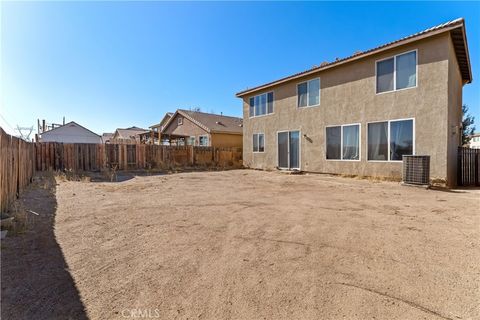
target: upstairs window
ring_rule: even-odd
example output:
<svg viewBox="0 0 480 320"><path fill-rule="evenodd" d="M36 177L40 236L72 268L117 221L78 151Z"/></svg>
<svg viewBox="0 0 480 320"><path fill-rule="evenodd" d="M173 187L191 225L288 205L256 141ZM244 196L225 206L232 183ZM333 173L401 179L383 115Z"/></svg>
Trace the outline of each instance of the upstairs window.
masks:
<svg viewBox="0 0 480 320"><path fill-rule="evenodd" d="M297 103L298 107L305 107L316 106L320 104L320 78L316 78L306 82L301 83L297 85Z"/></svg>
<svg viewBox="0 0 480 320"><path fill-rule="evenodd" d="M273 113L273 105L274 97L273 92L274 91L255 96L250 98L249 101L249 116L252 117L260 116Z"/></svg>
<svg viewBox="0 0 480 320"><path fill-rule="evenodd" d="M177 124L179 125L183 125L183 118L182 117L178 117L177 120Z"/></svg>
<svg viewBox="0 0 480 320"><path fill-rule="evenodd" d="M404 89L414 87L417 85L417 51L412 51L403 54L397 55L393 57L381 60L376 62L376 93L380 93Z"/></svg>
<svg viewBox="0 0 480 320"><path fill-rule="evenodd" d="M264 142L264 134L262 133L258 133L260 134L253 134L253 152L264 152L264 147L265 149Z"/></svg>

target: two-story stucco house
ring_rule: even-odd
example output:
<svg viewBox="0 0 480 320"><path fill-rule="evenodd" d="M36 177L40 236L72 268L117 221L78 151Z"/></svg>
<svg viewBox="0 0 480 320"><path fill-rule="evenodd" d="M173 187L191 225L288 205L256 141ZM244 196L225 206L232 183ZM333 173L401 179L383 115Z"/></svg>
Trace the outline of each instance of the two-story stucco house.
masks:
<svg viewBox="0 0 480 320"><path fill-rule="evenodd" d="M269 83L239 92L236 96L243 99L244 130L243 141L244 164L248 167L262 169L295 169L314 172L400 178L402 173L402 155L431 155L431 179L442 179L447 185L454 185L456 181L457 148L461 142L461 124L462 86L472 81L464 19L457 19L367 51L361 52Z"/></svg>

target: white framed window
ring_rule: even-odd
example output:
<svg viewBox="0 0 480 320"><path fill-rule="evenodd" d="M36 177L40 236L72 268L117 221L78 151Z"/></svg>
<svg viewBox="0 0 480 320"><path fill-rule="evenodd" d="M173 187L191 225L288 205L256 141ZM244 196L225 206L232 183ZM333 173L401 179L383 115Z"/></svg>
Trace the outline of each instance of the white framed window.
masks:
<svg viewBox="0 0 480 320"><path fill-rule="evenodd" d="M249 117L255 117L270 114L274 112L274 92L273 91L265 93L249 98Z"/></svg>
<svg viewBox="0 0 480 320"><path fill-rule="evenodd" d="M417 50L413 50L405 53L400 54L387 58L376 61L376 94L394 91L416 87L417 85L417 75L418 71L417 64Z"/></svg>
<svg viewBox="0 0 480 320"><path fill-rule="evenodd" d="M258 134L253 134L253 152L264 152L265 148L265 141L264 134L262 133L256 133Z"/></svg>
<svg viewBox="0 0 480 320"><path fill-rule="evenodd" d="M360 161L360 124L346 124L348 125L330 126L326 126L326 159L331 160Z"/></svg>
<svg viewBox="0 0 480 320"><path fill-rule="evenodd" d="M301 108L302 107L307 107L316 106L320 104L320 78L316 78L311 80L297 84L297 107Z"/></svg>
<svg viewBox="0 0 480 320"><path fill-rule="evenodd" d="M202 135L204 136L199 136L199 146L208 146L208 136L206 135Z"/></svg>
<svg viewBox="0 0 480 320"><path fill-rule="evenodd" d="M187 138L187 145L193 145L191 146L195 145L195 136L191 136Z"/></svg>
<svg viewBox="0 0 480 320"><path fill-rule="evenodd" d="M375 122L367 123L367 161L402 161L402 155L415 155L415 129L414 118L411 119L403 119Z"/></svg>
<svg viewBox="0 0 480 320"><path fill-rule="evenodd" d="M177 123L178 125L182 125L183 123L183 118L182 117L178 117L177 119Z"/></svg>

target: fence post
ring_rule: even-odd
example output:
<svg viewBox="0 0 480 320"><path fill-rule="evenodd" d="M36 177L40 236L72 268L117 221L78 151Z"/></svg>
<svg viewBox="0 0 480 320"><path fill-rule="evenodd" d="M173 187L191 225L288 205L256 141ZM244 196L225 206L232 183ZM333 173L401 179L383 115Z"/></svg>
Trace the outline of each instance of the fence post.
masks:
<svg viewBox="0 0 480 320"><path fill-rule="evenodd" d="M190 157L190 162L191 166L195 166L195 153L194 155L195 150L193 146L194 145L190 145L189 147Z"/></svg>
<svg viewBox="0 0 480 320"><path fill-rule="evenodd" d="M17 197L32 180L35 169L35 146L33 143L24 141L8 134L0 128L0 208L0 212L4 212L10 209L10 207Z"/></svg>
<svg viewBox="0 0 480 320"><path fill-rule="evenodd" d="M461 158L461 147L458 147L457 150L457 184L458 186L462 186L462 181L461 177L462 171L461 165L462 167Z"/></svg>
<svg viewBox="0 0 480 320"><path fill-rule="evenodd" d="M474 172L475 177L474 178L475 182L475 186L479 186L480 184L479 178L480 172L479 164L480 150L475 149L474 156L475 161Z"/></svg>

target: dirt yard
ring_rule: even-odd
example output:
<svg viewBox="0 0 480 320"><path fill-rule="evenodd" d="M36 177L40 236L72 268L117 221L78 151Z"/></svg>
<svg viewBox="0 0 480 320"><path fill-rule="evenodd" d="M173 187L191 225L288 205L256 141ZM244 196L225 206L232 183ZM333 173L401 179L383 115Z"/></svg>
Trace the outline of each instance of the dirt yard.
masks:
<svg viewBox="0 0 480 320"><path fill-rule="evenodd" d="M58 184L53 199L33 188L23 199L25 205L40 214L27 234L7 238L2 243L2 319L126 319L145 318L168 319L480 319L480 190L458 191L427 190L401 186L397 183L371 181L311 174L297 175L247 170L221 172L199 172L134 178L118 183L65 181Z"/></svg>

